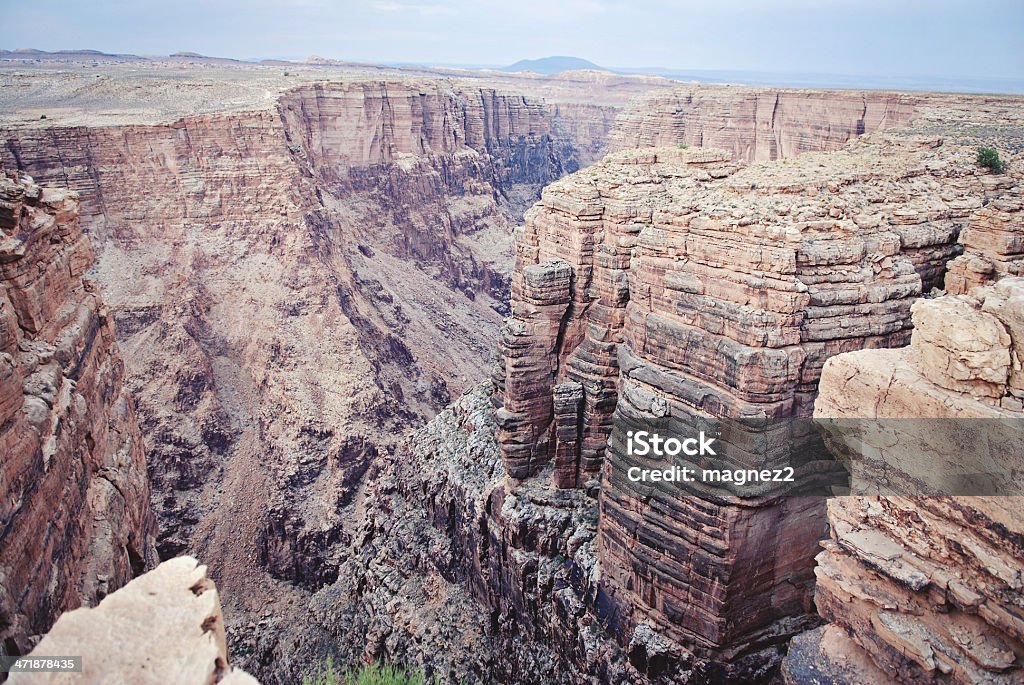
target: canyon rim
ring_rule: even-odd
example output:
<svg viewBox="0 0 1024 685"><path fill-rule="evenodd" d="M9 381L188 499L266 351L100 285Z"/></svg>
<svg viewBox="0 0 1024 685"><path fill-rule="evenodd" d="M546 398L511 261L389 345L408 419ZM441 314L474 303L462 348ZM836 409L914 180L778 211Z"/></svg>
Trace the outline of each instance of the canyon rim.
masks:
<svg viewBox="0 0 1024 685"><path fill-rule="evenodd" d="M79 672L11 672L9 682L302 683L332 662L342 669L389 663L438 683L826 684L1024 683L1024 104L1024 95L701 83L660 70L610 70L563 57L527 63L531 70L384 64L319 58L247 61L182 53L163 58L84 51L3 50L0 69L0 659L81 656ZM696 440L701 452L635 450L638 430ZM381 5L434 22L433 9ZM793 487L760 475L790 471Z"/></svg>

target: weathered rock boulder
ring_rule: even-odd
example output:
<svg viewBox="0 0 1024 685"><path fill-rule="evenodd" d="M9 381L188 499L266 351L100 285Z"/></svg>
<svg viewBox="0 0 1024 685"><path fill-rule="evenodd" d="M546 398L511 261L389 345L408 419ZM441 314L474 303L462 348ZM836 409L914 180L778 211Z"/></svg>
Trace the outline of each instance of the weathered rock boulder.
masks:
<svg viewBox="0 0 1024 685"><path fill-rule="evenodd" d="M94 608L81 608L63 614L29 657L81 655L83 670L79 673L13 673L8 681L13 685L33 683L58 684L69 683L130 683L140 685L258 685L256 679L229 665L223 616L216 586L206 573L206 568L190 557L179 557L163 563L109 595Z"/></svg>
<svg viewBox="0 0 1024 685"><path fill-rule="evenodd" d="M990 285L1005 276L1024 276L1024 206L1021 201L1024 191L1018 186L1011 188L1014 183L1019 183L1019 177L997 175L984 178L988 192L997 196L983 208L974 213L959 239L965 253L950 263L946 280L946 291L952 294L962 294L979 285Z"/></svg>
<svg viewBox="0 0 1024 685"><path fill-rule="evenodd" d="M63 611L94 603L155 564L155 520L151 511L145 459L133 404L124 388L125 369L115 342L113 319L91 284L82 277L92 263L92 248L79 227L78 204L74 192L39 187L28 178L8 173L0 177L0 471L0 636L6 653L23 654Z"/></svg>

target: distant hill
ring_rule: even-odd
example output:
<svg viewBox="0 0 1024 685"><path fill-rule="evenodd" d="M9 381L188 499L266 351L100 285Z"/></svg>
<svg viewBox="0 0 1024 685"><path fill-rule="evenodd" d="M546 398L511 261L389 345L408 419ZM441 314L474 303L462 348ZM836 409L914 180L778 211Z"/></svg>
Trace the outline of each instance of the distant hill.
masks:
<svg viewBox="0 0 1024 685"><path fill-rule="evenodd" d="M135 55L127 54L111 54L92 49L64 50L50 52L31 48L19 48L14 50L0 49L0 59L13 60L63 60L86 59L101 59L107 61L126 61L146 59Z"/></svg>
<svg viewBox="0 0 1024 685"><path fill-rule="evenodd" d="M552 56L533 60L522 60L501 69L501 71L516 72L528 71L543 74L555 74L566 71L577 70L595 70L606 71L608 70L587 60L569 56Z"/></svg>

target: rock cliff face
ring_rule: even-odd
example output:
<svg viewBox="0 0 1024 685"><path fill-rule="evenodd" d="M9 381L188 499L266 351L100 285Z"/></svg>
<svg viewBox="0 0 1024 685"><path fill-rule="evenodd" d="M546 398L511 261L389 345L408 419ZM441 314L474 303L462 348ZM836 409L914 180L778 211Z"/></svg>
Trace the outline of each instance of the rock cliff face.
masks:
<svg viewBox="0 0 1024 685"><path fill-rule="evenodd" d="M367 83L300 88L282 97L277 110L194 116L166 125L7 129L0 159L81 193L83 224L99 246L94 274L112 310L145 437L160 528L159 550L164 557L190 550L209 562L230 601L226 611L242 625L231 633L240 654L249 650L268 605L288 616L303 595L332 582L350 538L347 527L360 483L397 439L487 373L508 291L511 226L540 187L588 158L609 119L601 108L581 106L558 112L536 100L484 90L458 90L441 83ZM577 152L572 131L583 136Z"/></svg>
<svg viewBox="0 0 1024 685"><path fill-rule="evenodd" d="M548 187L517 235L511 316L502 332L502 353L491 389L474 390L400 445L359 502L362 523L336 581L318 592L310 605L310 632L293 653L335 652L344 660L388 659L419 665L443 680L546 682L742 682L767 678L785 652L787 639L819 621L812 603L815 555L828 526L821 499L670 496L629 483L613 420L624 411L690 419L761 414L809 418L824 360L848 350L905 345L911 338L911 306L927 285L940 284L960 231L993 195L991 178L975 169L973 148L924 136L871 136L836 152L746 166L722 151L673 148L624 152ZM829 644L850 640L833 630ZM262 643L256 653L283 649Z"/></svg>
<svg viewBox="0 0 1024 685"><path fill-rule="evenodd" d="M634 148L687 145L724 149L735 159L747 161L773 160L803 153L837 150L852 138L865 133L907 123L915 112L915 99L905 95L870 92L751 89L742 87L706 85L653 92L639 97L618 116L610 141L612 150Z"/></svg>
<svg viewBox="0 0 1024 685"><path fill-rule="evenodd" d="M517 269L513 281L513 315L503 333L503 355L497 378L503 394L499 421L503 453L510 476L524 478L555 456L558 484L577 487L598 472L619 390L622 362L633 368L645 359L683 373L710 388L687 396L694 408L739 416L751 406L771 417L810 416L820 366L828 356L851 348L900 346L909 339L909 305L925 285L941 282L943 260L956 251L954 241L973 210L981 206L983 187L965 150L881 141L856 144L841 152L743 168L728 160L728 155L706 149L624 152L546 189L541 203L529 211L517 245ZM580 436L574 446L558 438L561 416L575 426L574 384L579 385ZM681 348L689 351L684 359L673 358Z"/></svg>
<svg viewBox="0 0 1024 685"><path fill-rule="evenodd" d="M83 661L80 673L13 673L9 680L10 684L29 683L60 684L82 682L118 682L146 685L259 685L255 679L229 665L223 617L217 589L206 573L206 568L190 557L180 557L165 562L109 595L94 608L83 608L64 613L30 656L79 655Z"/></svg>
<svg viewBox="0 0 1024 685"><path fill-rule="evenodd" d="M300 86L284 94L273 109L187 117L172 124L5 129L0 160L81 193L83 224L99 246L96 277L114 314L146 437L161 529L160 548L165 556L192 549L219 569L249 566L255 558L276 577L313 589L331 581L338 563L332 548L346 539L336 510L350 502L356 485L385 444L366 439L370 433L404 432L410 422L423 421L480 374L489 362L509 289L511 228L543 185L594 160L600 152L616 109L574 95L551 102L443 81L360 82ZM220 530L240 527L251 544L238 549L234 532L221 540ZM336 492L329 502L311 506L313 492ZM251 503L270 500L269 514Z"/></svg>
<svg viewBox="0 0 1024 685"><path fill-rule="evenodd" d="M506 253L510 228L544 185L592 160L593 140L588 135L579 143L565 132L567 117L539 99L502 94L490 89L462 90L445 83L395 84L379 83L321 84L295 89L281 98L280 107L287 140L301 167L318 181L316 185L351 212L361 203L376 210L360 218L370 223L374 238L396 256L438 269L443 280L472 297L481 290L501 302L506 299L510 266ZM586 110L575 123L591 121L592 112ZM597 132L602 143L606 129Z"/></svg>
<svg viewBox="0 0 1024 685"><path fill-rule="evenodd" d="M4 494L0 510L0 635L5 654L25 654L62 611L95 603L155 563L155 520L151 511L143 445L131 400L124 389L124 368L114 338L113 319L92 285L81 278L93 261L92 247L80 229L77 198L67 191L40 187L30 180L8 172L0 178L0 455L0 489Z"/></svg>
<svg viewBox="0 0 1024 685"><path fill-rule="evenodd" d="M912 456L928 438L913 434L914 421L901 421L881 443L865 437L877 459L888 464L890 478L880 482L891 496L854 496L829 501L831 537L818 557L816 604L829 625L797 640L783 670L789 683L817 682L809 665L849 683L873 682L880 671L898 683L1021 683L1024 660L1024 621L1021 574L1024 563L1021 496L918 496L913 484L929 478L944 478L951 469L932 454L924 472L913 467ZM826 419L922 419L934 431L941 432L943 419L1019 426L1022 419L1019 342L1023 333L1024 278L1006 278L989 288L975 288L970 294L919 301L914 307L915 330L910 346L901 350L870 350L833 357L824 368L814 416ZM1000 453L996 457L1020 465L1020 439L1001 442L989 431ZM984 445L970 440L964 445L974 460Z"/></svg>
<svg viewBox="0 0 1024 685"><path fill-rule="evenodd" d="M788 637L812 624L812 557L825 525L820 501L679 498L641 491L625 480L622 452L605 448L623 411L692 420L701 417L809 417L824 359L849 350L904 345L910 338L910 302L942 281L946 262L962 250L956 238L992 190L973 167L973 150L943 143L940 137L867 139L826 155L857 134L907 120L912 102L897 96L699 89L631 110L616 121L618 155L547 189L516 240L514 276L511 230L542 186L600 156L613 109L571 98L553 103L448 81L311 84L290 90L270 109L190 116L169 124L5 129L0 161L81 192L83 222L100 249L94 274L113 312L149 454L164 557L190 550L209 562L225 594L229 645L239 661L269 682L295 682L305 664L333 651L346 663L374 657L421 664L440 678L540 682L708 681L762 677L777 664ZM513 305L493 386L470 394L406 441L406 434L487 373L511 290ZM655 141L672 147L633 151ZM679 149L696 143L724 148Z"/></svg>
<svg viewBox="0 0 1024 685"><path fill-rule="evenodd" d="M624 452L625 437L614 428L623 417L673 418L688 426L704 418L764 417L775 420L810 416L824 360L843 351L904 346L910 338L910 308L925 283L939 282L960 228L981 204L985 190L972 162L972 150L925 141L878 140L853 143L840 152L741 167L725 151L661 149L616 153L602 163L548 187L518 237L512 316L503 332L503 362L496 372L498 441L507 473L517 481L551 477L555 487L584 487L601 476L601 506L596 549L602 576L590 607L647 677L687 673L699 678L763 678L780 661L787 638L812 623L813 557L825 528L824 502L813 499L700 498L634 483L625 476L628 466L654 466ZM792 432L778 437L784 453L801 440Z"/></svg>

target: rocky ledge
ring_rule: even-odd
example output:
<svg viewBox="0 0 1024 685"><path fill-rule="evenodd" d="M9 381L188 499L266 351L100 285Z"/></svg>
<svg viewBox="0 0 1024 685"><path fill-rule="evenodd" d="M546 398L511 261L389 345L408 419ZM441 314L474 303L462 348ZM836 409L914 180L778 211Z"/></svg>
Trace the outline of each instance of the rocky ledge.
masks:
<svg viewBox="0 0 1024 685"><path fill-rule="evenodd" d="M216 587L206 574L206 568L190 557L179 557L163 563L108 596L94 608L81 608L63 614L29 657L81 655L82 671L74 673L13 673L8 681L12 684L130 683L137 685L258 685L256 680L244 672L229 666L223 617Z"/></svg>

